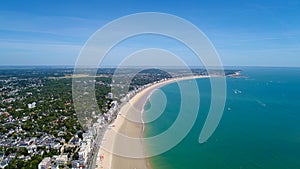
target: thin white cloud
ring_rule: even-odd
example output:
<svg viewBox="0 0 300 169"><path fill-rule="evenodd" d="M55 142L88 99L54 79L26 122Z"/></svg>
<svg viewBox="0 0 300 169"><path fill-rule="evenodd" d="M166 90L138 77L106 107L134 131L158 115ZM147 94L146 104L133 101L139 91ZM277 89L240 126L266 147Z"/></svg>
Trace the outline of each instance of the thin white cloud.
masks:
<svg viewBox="0 0 300 169"><path fill-rule="evenodd" d="M9 49L32 50L32 51L37 50L44 50L46 49L51 50L55 49L68 50L74 50L78 51L81 47L81 45L67 44L48 43L33 43L15 42L9 42L0 41L0 49Z"/></svg>
<svg viewBox="0 0 300 169"><path fill-rule="evenodd" d="M84 37L91 35L94 31L101 27L105 22L101 20L96 20L84 18L77 17L61 16L37 16L24 13L14 12L6 12L0 11L0 31L2 30L7 31L11 31L23 33L33 33L46 34L60 36Z"/></svg>

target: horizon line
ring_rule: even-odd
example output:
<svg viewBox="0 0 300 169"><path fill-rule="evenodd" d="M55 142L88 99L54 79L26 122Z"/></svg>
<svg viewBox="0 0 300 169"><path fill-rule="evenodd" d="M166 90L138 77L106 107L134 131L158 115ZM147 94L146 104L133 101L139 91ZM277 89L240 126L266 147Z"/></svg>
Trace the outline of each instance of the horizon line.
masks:
<svg viewBox="0 0 300 169"><path fill-rule="evenodd" d="M62 65L64 64L48 64L50 65L44 64L34 64L30 65L25 64L23 65L18 64L14 65L0 65L0 68L17 67L52 67L71 68L75 68L76 65L68 64ZM93 66L93 65L89 67L82 67L85 68L99 68L97 69L106 68L183 68L183 66L130 66L122 67L115 65L94 66ZM232 65L228 66L222 66L225 68L230 68L228 67L237 68L243 68L241 67L248 68L300 68L300 66L282 66L258 65L243 65L239 66L235 65ZM207 68L204 66L188 66L186 67L195 68ZM213 66L206 66L209 67L215 67Z"/></svg>

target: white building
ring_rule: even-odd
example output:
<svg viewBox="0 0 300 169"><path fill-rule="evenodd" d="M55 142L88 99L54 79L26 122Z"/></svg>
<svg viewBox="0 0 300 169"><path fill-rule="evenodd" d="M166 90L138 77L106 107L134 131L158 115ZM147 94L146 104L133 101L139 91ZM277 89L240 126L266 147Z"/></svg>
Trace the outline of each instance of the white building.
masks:
<svg viewBox="0 0 300 169"><path fill-rule="evenodd" d="M116 109L118 105L117 101L112 101L111 103L111 107L114 111Z"/></svg>
<svg viewBox="0 0 300 169"><path fill-rule="evenodd" d="M80 161L81 159L84 163L84 165L86 164L88 157L89 153L91 152L92 142L93 138L92 140L92 136L86 135L86 133L84 133L83 137L83 141L81 143L79 152L78 153Z"/></svg>
<svg viewBox="0 0 300 169"><path fill-rule="evenodd" d="M113 99L113 93L111 91L109 94L108 92L108 97L109 99Z"/></svg>
<svg viewBox="0 0 300 169"><path fill-rule="evenodd" d="M28 108L31 109L36 107L36 102L32 102L34 103L28 104Z"/></svg>
<svg viewBox="0 0 300 169"><path fill-rule="evenodd" d="M63 165L67 164L68 160L68 156L64 154L65 155L60 155L56 156L56 155L52 157L56 160L54 161L59 165Z"/></svg>
<svg viewBox="0 0 300 169"><path fill-rule="evenodd" d="M48 169L50 167L51 163L51 158L49 157L44 158L40 163L39 162L38 169Z"/></svg>
<svg viewBox="0 0 300 169"><path fill-rule="evenodd" d="M84 162L80 160L75 160L71 162L72 166L72 169L84 169L85 167L84 166Z"/></svg>

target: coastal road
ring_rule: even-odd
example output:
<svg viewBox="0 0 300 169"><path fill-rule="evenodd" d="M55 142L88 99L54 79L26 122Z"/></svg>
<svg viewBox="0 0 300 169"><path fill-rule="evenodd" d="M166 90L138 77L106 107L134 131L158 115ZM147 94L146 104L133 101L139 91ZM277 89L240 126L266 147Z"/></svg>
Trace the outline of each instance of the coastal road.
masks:
<svg viewBox="0 0 300 169"><path fill-rule="evenodd" d="M87 169L94 169L96 168L97 160L97 155L99 151L101 144L102 141L106 130L107 130L108 126L108 124L107 124L101 129L100 130L95 140L94 146L92 151L90 155L90 157L87 163Z"/></svg>

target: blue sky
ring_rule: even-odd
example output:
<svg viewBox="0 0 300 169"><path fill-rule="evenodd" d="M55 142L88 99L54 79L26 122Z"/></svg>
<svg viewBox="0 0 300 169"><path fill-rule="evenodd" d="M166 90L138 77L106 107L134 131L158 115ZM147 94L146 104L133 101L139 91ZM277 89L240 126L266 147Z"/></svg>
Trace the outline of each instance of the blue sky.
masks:
<svg viewBox="0 0 300 169"><path fill-rule="evenodd" d="M260 1L256 0L250 1L243 1L239 0L233 1L173 1L169 0L163 1L100 1L66 0L62 1L58 0L38 1L29 0L25 1L9 0L2 0L0 4L0 65L74 65L79 52L81 48L87 40L93 33L104 25L117 18L127 15L139 12L160 12L173 14L185 19L193 23L205 33L212 42L217 50L224 65L229 66L287 66L300 67L300 1ZM167 49L173 42L167 43L163 38L159 44L159 39L147 38L137 38L126 43L120 44L119 51L112 51L111 56L115 55L128 54L136 49L147 47L159 47ZM107 59L107 65L114 65L118 64L116 60L112 59ZM191 53L188 52L181 52L182 57L185 57Z"/></svg>

